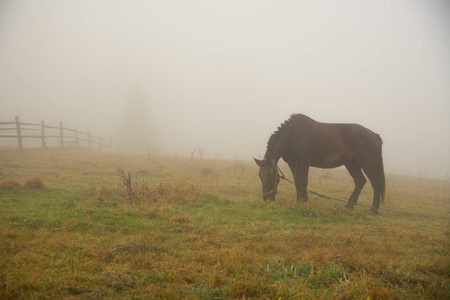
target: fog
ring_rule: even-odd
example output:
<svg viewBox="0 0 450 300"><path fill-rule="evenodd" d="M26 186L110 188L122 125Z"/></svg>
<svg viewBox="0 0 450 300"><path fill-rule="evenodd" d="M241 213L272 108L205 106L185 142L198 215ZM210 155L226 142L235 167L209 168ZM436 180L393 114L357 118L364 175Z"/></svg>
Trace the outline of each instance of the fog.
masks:
<svg viewBox="0 0 450 300"><path fill-rule="evenodd" d="M186 156L196 147L204 148L205 156L238 159L264 156L268 137L293 113L303 113L318 121L358 123L380 134L384 142L383 151L386 172L443 179L450 171L450 6L445 0L363 1L75 1L64 0L52 1L2 0L0 4L0 121L11 121L17 114L24 122L39 122L44 119L47 124L63 124L117 140L121 151L158 151L162 154Z"/></svg>

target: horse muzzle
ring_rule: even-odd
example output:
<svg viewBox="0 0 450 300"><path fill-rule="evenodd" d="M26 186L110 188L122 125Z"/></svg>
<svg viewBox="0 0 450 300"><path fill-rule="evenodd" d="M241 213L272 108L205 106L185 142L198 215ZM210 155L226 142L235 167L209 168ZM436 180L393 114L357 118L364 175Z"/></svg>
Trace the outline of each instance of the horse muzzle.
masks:
<svg viewBox="0 0 450 300"><path fill-rule="evenodd" d="M276 188L268 192L263 192L263 200L266 201L275 201L275 196L277 193L277 192Z"/></svg>

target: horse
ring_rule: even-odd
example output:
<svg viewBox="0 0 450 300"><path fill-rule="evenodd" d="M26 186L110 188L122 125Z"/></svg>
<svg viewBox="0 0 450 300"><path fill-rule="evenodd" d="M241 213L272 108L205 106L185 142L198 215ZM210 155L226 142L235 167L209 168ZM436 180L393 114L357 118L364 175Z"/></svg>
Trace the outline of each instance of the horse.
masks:
<svg viewBox="0 0 450 300"><path fill-rule="evenodd" d="M280 157L288 164L294 178L298 201L306 202L308 198L307 188L309 168L314 167L327 169L334 168L344 165L354 180L355 186L354 190L347 202L346 208L353 209L363 188L367 181L363 174L363 170L371 182L374 191L373 202L369 214L377 215L380 203L384 202L385 194L385 179L382 155L382 140L380 135L358 124L324 123L316 121L302 114L292 114L288 120L281 124L268 140L266 152L262 160L254 159L259 168L259 176L262 182L263 200L274 201L280 179L278 164Z"/></svg>

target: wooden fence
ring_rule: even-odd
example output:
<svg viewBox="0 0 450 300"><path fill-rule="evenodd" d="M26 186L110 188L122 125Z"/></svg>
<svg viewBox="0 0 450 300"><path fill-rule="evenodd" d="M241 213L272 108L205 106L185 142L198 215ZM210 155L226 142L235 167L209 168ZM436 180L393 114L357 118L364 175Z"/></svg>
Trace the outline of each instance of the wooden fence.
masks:
<svg viewBox="0 0 450 300"><path fill-rule="evenodd" d="M64 128L62 122L60 122L59 126L49 126L42 120L40 124L26 123L20 122L19 116L16 116L14 122L0 122L0 139L4 138L17 139L18 150L22 151L24 147L24 139L29 139L40 140L40 146L45 149L50 139L59 144L59 147L64 147L69 145L77 147L84 146L90 149L97 146L99 151L106 149L112 150L117 148L117 144L113 142L111 136L108 140L101 137L92 136L89 132L78 131L75 127L74 129Z"/></svg>

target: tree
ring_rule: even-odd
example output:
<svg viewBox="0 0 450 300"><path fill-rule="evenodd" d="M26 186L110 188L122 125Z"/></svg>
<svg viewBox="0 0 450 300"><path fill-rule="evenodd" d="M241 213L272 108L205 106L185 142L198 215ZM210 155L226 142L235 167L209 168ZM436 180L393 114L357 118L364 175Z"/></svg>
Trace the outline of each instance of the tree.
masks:
<svg viewBox="0 0 450 300"><path fill-rule="evenodd" d="M156 148L155 132L153 127L154 123L148 107L149 101L146 100L146 95L143 89L139 85L130 87L123 112L120 136L119 139L119 146L123 151L132 152L139 152L143 153Z"/></svg>

